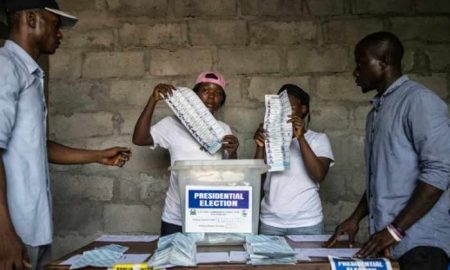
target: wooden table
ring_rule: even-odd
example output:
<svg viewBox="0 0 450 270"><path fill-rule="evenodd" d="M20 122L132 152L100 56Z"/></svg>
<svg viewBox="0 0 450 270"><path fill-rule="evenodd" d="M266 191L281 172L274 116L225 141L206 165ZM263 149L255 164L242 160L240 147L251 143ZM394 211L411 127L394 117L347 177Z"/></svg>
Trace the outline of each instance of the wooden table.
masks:
<svg viewBox="0 0 450 270"><path fill-rule="evenodd" d="M295 265L281 265L259 266L254 266L245 264L231 263L207 264L200 264L195 268L202 269L224 269L228 270L233 269L237 269L241 270L246 269L283 269L287 270L291 269L320 270L331 270L328 259L324 258L313 258L312 262L299 262ZM96 247L103 246L112 243L110 242L93 242L85 246L68 254L46 266L46 270L69 270L69 265L58 265L62 262L75 255L80 254L84 251L92 249ZM149 253L153 254L156 247L157 240L152 242L128 242L114 243L129 247L129 250L125 253L134 254L140 254ZM244 251L243 246L201 246L197 248L197 252L231 251ZM319 248L323 244L320 242L294 242L287 239L288 242L292 248ZM392 266L394 270L399 270L399 266L396 262L392 262ZM86 267L82 270L98 270L101 268ZM345 243L338 243L335 247L345 247ZM189 267L176 267L171 269L185 269Z"/></svg>

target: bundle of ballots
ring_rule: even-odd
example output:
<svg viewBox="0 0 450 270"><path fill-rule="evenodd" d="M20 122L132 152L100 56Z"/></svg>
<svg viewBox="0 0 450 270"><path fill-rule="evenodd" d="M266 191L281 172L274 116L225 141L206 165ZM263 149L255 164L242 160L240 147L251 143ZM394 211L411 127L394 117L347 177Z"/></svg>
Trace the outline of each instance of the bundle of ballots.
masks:
<svg viewBox="0 0 450 270"><path fill-rule="evenodd" d="M165 100L168 105L195 139L197 140L202 147L212 154L216 153L222 147L222 138L227 134L197 95L191 89L183 87L178 87L173 93L173 95L166 98Z"/></svg>
<svg viewBox="0 0 450 270"><path fill-rule="evenodd" d="M102 247L96 248L95 249L83 252L83 254L76 262L71 265L70 269L76 269L83 268L88 266L95 267L102 267L111 268L115 263L119 261L119 260L128 249L128 247L126 247L114 244L110 244Z"/></svg>
<svg viewBox="0 0 450 270"><path fill-rule="evenodd" d="M284 238L279 236L255 235L247 235L246 238L245 248L248 254L249 259L248 264L257 265L266 265L287 264L292 265L296 263L296 255L295 251L291 248Z"/></svg>
<svg viewBox="0 0 450 270"><path fill-rule="evenodd" d="M265 132L266 158L267 165L269 165L269 171L282 171L285 169L290 167L290 155L289 150L292 139L292 124L288 122L290 114L291 116L292 111L287 92L286 90L278 95L265 95L265 103L266 109L263 127Z"/></svg>
<svg viewBox="0 0 450 270"><path fill-rule="evenodd" d="M174 234L168 235L160 238L155 253L151 259L149 265L154 268L165 268L169 266L197 266L196 257L196 242L202 239L200 234L188 234L176 233Z"/></svg>

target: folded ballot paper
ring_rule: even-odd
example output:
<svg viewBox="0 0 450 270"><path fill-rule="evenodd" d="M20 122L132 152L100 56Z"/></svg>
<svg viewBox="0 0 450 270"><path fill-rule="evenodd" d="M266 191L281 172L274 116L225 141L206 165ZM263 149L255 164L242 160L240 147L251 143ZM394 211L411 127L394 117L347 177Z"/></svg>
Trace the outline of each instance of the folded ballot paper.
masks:
<svg viewBox="0 0 450 270"><path fill-rule="evenodd" d="M224 130L200 99L191 89L183 87L177 87L172 96L165 98L165 100L168 105L195 139L199 142L201 146L205 148L209 153L214 154L222 147L222 139L226 134Z"/></svg>
<svg viewBox="0 0 450 270"><path fill-rule="evenodd" d="M296 253L289 245L283 237L278 236L256 235L247 235L246 238L245 248L248 254L249 259L248 264L257 265L272 265L285 264L292 265L296 263Z"/></svg>
<svg viewBox="0 0 450 270"><path fill-rule="evenodd" d="M289 150L292 139L292 124L287 122L292 112L287 92L286 90L278 95L265 95L265 103L266 109L263 127L265 131L266 159L267 165L269 165L269 172L274 171L282 171L290 166L290 157Z"/></svg>

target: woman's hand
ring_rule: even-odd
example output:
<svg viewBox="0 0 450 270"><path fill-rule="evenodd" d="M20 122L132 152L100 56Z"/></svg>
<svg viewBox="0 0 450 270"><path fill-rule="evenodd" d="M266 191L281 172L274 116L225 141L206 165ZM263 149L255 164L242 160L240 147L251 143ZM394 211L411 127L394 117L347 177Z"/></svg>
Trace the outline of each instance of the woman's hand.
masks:
<svg viewBox="0 0 450 270"><path fill-rule="evenodd" d="M165 84L160 84L156 85L150 98L150 100L152 100L155 102L157 102L163 99L173 95L173 91L177 90L176 89L173 85Z"/></svg>

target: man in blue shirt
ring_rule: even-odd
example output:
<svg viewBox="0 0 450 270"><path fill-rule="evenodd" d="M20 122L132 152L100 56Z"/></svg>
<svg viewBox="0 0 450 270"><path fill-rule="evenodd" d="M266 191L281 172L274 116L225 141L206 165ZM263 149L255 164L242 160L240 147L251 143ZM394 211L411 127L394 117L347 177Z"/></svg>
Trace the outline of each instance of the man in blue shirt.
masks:
<svg viewBox="0 0 450 270"><path fill-rule="evenodd" d="M376 255L383 251L399 261L401 269L423 269L443 270L447 269L450 251L449 177L450 173L450 132L447 105L433 92L402 74L401 61L403 54L403 46L396 36L387 32L378 32L367 36L358 43L355 49L356 67L353 74L363 93L376 89L377 94L372 101L373 108L367 116L365 147L366 177L366 191L352 215L337 227L335 233L326 245L330 246L340 234L348 234L352 243L358 230L360 220L369 215L370 238L356 255L362 257Z"/></svg>
<svg viewBox="0 0 450 270"><path fill-rule="evenodd" d="M50 258L50 247L53 232L49 180L48 162L63 164L97 163L122 167L129 157L129 148L117 147L104 150L85 150L72 148L47 140L47 111L44 93L44 73L35 60L42 54L54 54L62 38L60 27L74 25L77 19L59 10L57 3L53 0L7 0L5 4L8 12L10 35L4 46L0 50L0 221L0 269L23 269L31 260L31 269L41 269Z"/></svg>

